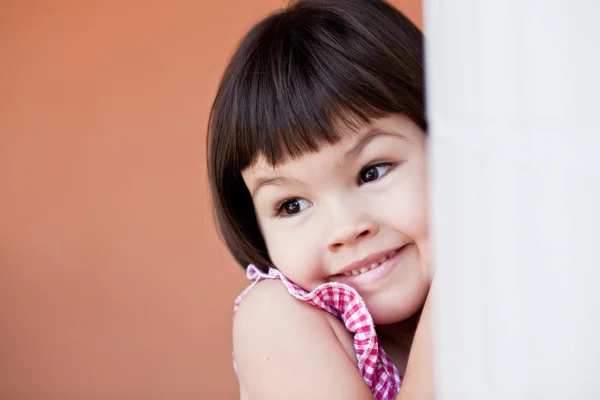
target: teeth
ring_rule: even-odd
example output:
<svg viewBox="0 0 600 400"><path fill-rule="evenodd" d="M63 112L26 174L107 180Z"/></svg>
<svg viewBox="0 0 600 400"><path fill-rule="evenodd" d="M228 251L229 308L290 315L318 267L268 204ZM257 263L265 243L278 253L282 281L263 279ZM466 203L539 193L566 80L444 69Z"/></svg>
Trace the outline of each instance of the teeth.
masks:
<svg viewBox="0 0 600 400"><path fill-rule="evenodd" d="M359 269L345 272L342 274L345 276L355 276L369 271L374 269L378 267L388 259L395 255L398 251L397 250L389 253L384 256L377 262L372 263L369 267L363 267Z"/></svg>
<svg viewBox="0 0 600 400"><path fill-rule="evenodd" d="M378 262L374 263L373 263L368 267L363 267L359 269L345 272L342 274L345 276L355 276L369 271L376 268L382 264Z"/></svg>

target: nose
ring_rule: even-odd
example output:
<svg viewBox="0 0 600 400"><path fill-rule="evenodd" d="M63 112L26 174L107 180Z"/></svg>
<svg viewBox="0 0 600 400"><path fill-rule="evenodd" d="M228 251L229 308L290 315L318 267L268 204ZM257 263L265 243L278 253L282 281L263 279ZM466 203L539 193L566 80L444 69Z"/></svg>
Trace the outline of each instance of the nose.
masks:
<svg viewBox="0 0 600 400"><path fill-rule="evenodd" d="M329 232L328 249L334 253L345 247L355 245L365 239L373 236L377 234L379 230L379 225L373 215L363 208L350 204L338 205L330 211L330 218L327 222L329 225Z"/></svg>

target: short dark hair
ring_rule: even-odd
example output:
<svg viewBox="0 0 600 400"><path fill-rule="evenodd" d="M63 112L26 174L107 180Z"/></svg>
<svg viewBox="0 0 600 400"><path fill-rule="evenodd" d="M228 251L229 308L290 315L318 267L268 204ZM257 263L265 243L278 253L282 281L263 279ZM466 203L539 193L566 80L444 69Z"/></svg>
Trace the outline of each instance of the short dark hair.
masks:
<svg viewBox="0 0 600 400"><path fill-rule="evenodd" d="M360 123L395 113L405 114L426 132L424 82L423 36L420 30L401 13L383 0L301 0L267 17L252 28L242 41L226 69L211 110L207 148L208 168L212 197L220 232L233 256L243 267L251 263L263 269L272 265L256 217L251 196L240 173L262 155L273 165L308 152L316 151L324 144L333 144L342 138L344 128L356 127Z"/></svg>

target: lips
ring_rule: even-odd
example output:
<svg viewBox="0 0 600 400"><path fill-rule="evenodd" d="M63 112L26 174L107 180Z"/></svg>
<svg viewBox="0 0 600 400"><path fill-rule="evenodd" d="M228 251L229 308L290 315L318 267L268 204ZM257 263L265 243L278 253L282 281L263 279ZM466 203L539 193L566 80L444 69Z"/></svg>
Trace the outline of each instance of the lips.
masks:
<svg viewBox="0 0 600 400"><path fill-rule="evenodd" d="M368 261L363 263L363 266L358 267L344 272L337 275L346 276L354 276L362 274L370 271L381 266L387 259L393 257L401 249L396 249L385 253L375 261L370 262Z"/></svg>
<svg viewBox="0 0 600 400"><path fill-rule="evenodd" d="M347 277L360 275L378 268L384 264L389 259L393 257L403 250L406 246L406 244L403 246L373 254L360 260L347 265L343 270L334 276L339 277Z"/></svg>
<svg viewBox="0 0 600 400"><path fill-rule="evenodd" d="M330 277L329 280L346 284L361 290L370 290L374 284L385 279L398 267L404 265L404 261L409 244L406 244L401 247L374 254L356 262L349 264L339 273Z"/></svg>

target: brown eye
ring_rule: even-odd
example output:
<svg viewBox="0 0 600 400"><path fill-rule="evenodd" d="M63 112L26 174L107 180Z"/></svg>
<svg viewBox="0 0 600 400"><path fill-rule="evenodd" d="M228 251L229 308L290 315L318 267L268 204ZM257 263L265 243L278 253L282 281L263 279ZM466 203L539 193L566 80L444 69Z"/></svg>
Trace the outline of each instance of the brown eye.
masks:
<svg viewBox="0 0 600 400"><path fill-rule="evenodd" d="M297 200L293 200L293 201L288 202L283 205L283 210L288 214L294 214L300 211L300 205L298 201Z"/></svg>
<svg viewBox="0 0 600 400"><path fill-rule="evenodd" d="M291 199L281 203L279 209L278 214L283 217L292 216L299 213L309 207L310 203L306 200L302 199Z"/></svg>
<svg viewBox="0 0 600 400"><path fill-rule="evenodd" d="M388 172L391 167L391 164L377 164L379 165L374 165L366 168L361 172L359 177L360 183L366 183L375 181L383 176Z"/></svg>

